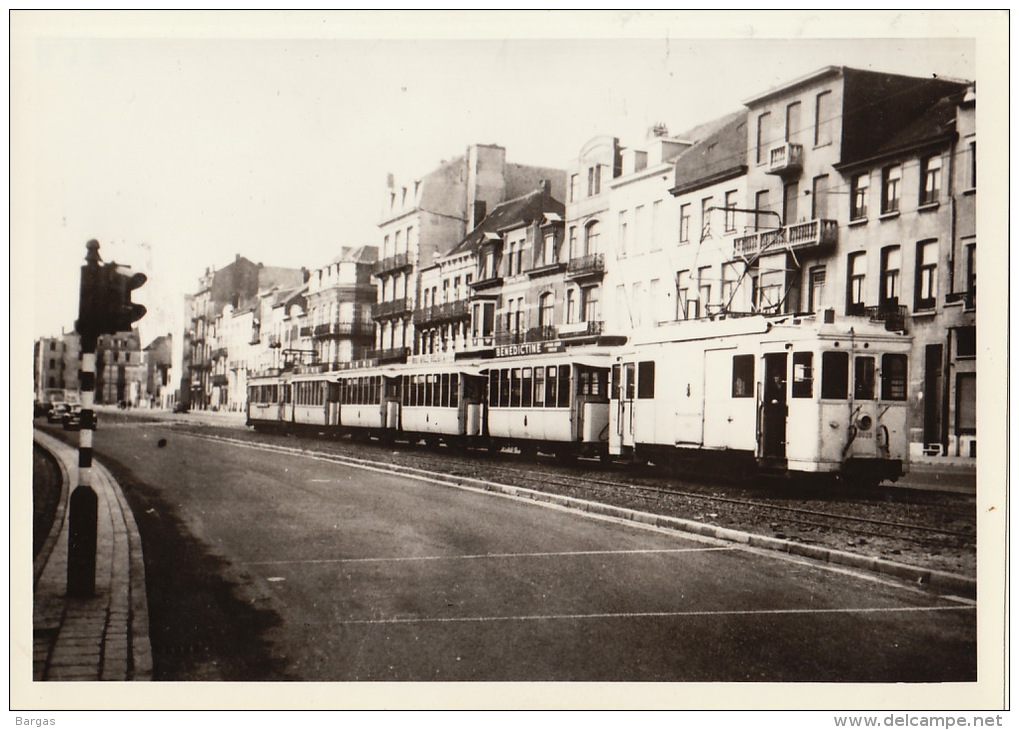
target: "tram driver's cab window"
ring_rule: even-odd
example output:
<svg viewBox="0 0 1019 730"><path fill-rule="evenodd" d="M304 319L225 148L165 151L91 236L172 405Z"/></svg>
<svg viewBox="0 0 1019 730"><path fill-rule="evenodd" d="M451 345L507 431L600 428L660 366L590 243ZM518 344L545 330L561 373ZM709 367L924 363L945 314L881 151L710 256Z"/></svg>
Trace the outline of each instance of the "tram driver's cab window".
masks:
<svg viewBox="0 0 1019 730"><path fill-rule="evenodd" d="M847 399L848 395L849 371L849 356L847 352L831 351L822 354L822 374L821 399Z"/></svg>

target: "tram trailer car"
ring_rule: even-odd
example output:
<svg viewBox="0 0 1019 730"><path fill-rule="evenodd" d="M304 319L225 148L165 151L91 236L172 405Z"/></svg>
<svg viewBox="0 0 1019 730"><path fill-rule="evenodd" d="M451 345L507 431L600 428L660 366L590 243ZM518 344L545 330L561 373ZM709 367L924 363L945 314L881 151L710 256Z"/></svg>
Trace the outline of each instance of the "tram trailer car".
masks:
<svg viewBox="0 0 1019 730"><path fill-rule="evenodd" d="M908 470L907 401L907 366L910 338L863 318L847 317L837 324L809 316L779 320L757 317L680 324L671 338L664 327L657 340L631 343L613 365L609 453L680 470L709 468L712 472L747 478L757 473L841 478L860 485L896 479Z"/></svg>
<svg viewBox="0 0 1019 730"><path fill-rule="evenodd" d="M538 355L504 358L488 361L488 410L487 433L493 447L513 446L530 455L537 452L552 453L562 458L608 455L609 409L608 388L612 353L605 351L582 356L569 354Z"/></svg>

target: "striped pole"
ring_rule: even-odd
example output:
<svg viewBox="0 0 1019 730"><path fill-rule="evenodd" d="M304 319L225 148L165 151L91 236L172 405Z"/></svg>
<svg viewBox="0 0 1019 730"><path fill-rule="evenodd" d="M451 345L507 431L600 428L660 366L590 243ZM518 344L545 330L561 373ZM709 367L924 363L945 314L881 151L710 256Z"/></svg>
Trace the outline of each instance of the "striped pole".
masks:
<svg viewBox="0 0 1019 730"><path fill-rule="evenodd" d="M67 594L74 597L89 597L94 595L97 545L98 499L92 485L92 452L94 421L94 394L96 375L97 316L100 293L96 285L99 274L99 243L89 240L86 266L82 267L82 290L78 326L82 348L80 377L81 403L79 440L78 484L71 495L69 507L69 534L67 576Z"/></svg>

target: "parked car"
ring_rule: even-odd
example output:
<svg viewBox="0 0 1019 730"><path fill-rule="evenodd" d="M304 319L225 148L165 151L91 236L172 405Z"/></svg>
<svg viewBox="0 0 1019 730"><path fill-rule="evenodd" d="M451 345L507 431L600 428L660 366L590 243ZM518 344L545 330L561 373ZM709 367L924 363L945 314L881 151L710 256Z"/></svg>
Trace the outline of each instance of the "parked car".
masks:
<svg viewBox="0 0 1019 730"><path fill-rule="evenodd" d="M67 413L63 417L62 422L64 430L79 430L81 426L81 409L80 405L70 405ZM98 414L93 411L93 430L98 427Z"/></svg>
<svg viewBox="0 0 1019 730"><path fill-rule="evenodd" d="M70 405L62 402L55 403L52 403L47 413L47 422L52 423L62 423L64 416L70 411Z"/></svg>

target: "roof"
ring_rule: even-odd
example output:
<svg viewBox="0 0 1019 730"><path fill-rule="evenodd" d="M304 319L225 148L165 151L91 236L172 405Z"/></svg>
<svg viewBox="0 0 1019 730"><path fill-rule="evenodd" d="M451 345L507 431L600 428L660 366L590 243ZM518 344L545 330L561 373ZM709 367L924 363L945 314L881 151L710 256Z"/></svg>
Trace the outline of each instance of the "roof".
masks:
<svg viewBox="0 0 1019 730"><path fill-rule="evenodd" d="M747 111L741 110L713 121L714 131L708 134L678 157L675 168L675 186L672 190L673 194L679 194L746 172L746 129Z"/></svg>
<svg viewBox="0 0 1019 730"><path fill-rule="evenodd" d="M326 266L338 263L366 263L371 264L376 262L378 258L378 246L361 245L363 246L345 246L341 248L341 253L329 262Z"/></svg>
<svg viewBox="0 0 1019 730"><path fill-rule="evenodd" d="M547 212L562 217L566 214L564 204L552 198L540 188L526 195L499 204L484 218L480 224L446 254L443 258L469 253L477 250L484 240L498 238L497 232L512 227L541 219Z"/></svg>

